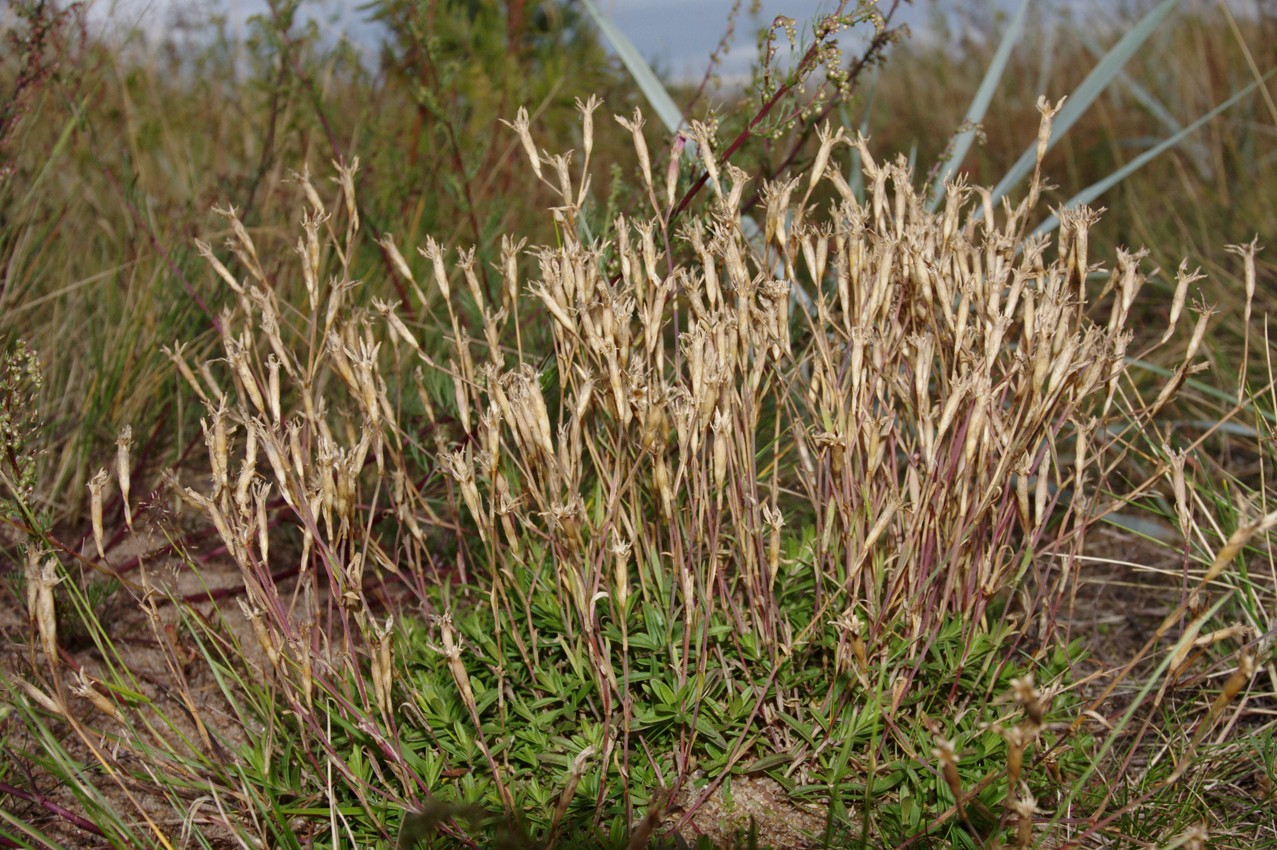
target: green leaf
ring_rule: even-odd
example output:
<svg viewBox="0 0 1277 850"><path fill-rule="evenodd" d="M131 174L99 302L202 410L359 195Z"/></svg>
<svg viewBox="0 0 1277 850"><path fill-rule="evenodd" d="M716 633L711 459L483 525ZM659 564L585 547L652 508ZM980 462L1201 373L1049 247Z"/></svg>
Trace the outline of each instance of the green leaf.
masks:
<svg viewBox="0 0 1277 850"><path fill-rule="evenodd" d="M765 756L752 761L744 770L745 773L756 773L763 772L787 765L792 761L794 757L792 753L786 751Z"/></svg>
<svg viewBox="0 0 1277 850"><path fill-rule="evenodd" d="M677 706L679 702L673 690L663 682L659 680L653 679L650 683L654 694L661 703L666 706Z"/></svg>
<svg viewBox="0 0 1277 850"><path fill-rule="evenodd" d="M722 734L717 730L712 722L703 713L697 716L695 727L700 733L711 741L720 748L724 750L728 750L729 744Z"/></svg>
<svg viewBox="0 0 1277 850"><path fill-rule="evenodd" d="M1237 399L1234 393L1224 391L1213 385L1197 379L1190 378L1185 381L1185 386L1189 387L1202 394L1230 404L1235 403ZM1126 365L1140 368L1160 376L1169 378L1173 374L1172 370L1137 358L1127 357L1125 361ZM1246 409L1261 416L1270 422L1277 421L1277 417L1272 412L1250 404Z"/></svg>

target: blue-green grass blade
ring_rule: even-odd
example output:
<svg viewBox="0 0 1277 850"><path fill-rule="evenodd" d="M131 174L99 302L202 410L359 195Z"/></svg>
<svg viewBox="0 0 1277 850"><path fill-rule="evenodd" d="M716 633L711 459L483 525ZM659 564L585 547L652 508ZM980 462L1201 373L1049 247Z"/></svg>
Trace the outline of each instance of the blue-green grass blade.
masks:
<svg viewBox="0 0 1277 850"><path fill-rule="evenodd" d="M1137 515L1119 512L1112 512L1101 517L1101 521L1124 531L1132 533L1144 538L1165 543L1176 540L1180 534L1163 523Z"/></svg>
<svg viewBox="0 0 1277 850"><path fill-rule="evenodd" d="M1146 14L1117 42L1069 97L1054 119L1047 147L1051 148L1063 137L1103 92L1125 65L1180 2L1180 0L1164 0ZM995 204L1031 172L1035 164L1037 142L1033 141L993 190L992 197Z"/></svg>
<svg viewBox="0 0 1277 850"><path fill-rule="evenodd" d="M1062 26L1059 20L1042 27L1044 42L1037 48L1039 52L1037 76L1033 91L1042 92L1046 90L1055 68L1057 55L1056 48Z"/></svg>
<svg viewBox="0 0 1277 850"><path fill-rule="evenodd" d="M1265 82L1277 73L1277 69L1272 69L1264 77L1245 86L1229 98L1172 136L1147 150L1113 173L1076 194L1065 202L1064 209L1089 203L1166 150L1179 144L1190 134L1224 111L1230 108L1256 89L1261 82ZM1035 235L1051 232L1060 225L1057 215L1052 215L1035 228Z"/></svg>
<svg viewBox="0 0 1277 850"><path fill-rule="evenodd" d="M860 204L864 202L864 179L860 152L858 147L850 146L850 172L848 176L848 182L854 196ZM867 97L862 119L859 126L859 130L862 135L868 135L869 126L876 100L877 88L880 67L875 66L869 80ZM839 107L844 126L851 126L851 121L844 102Z"/></svg>
<svg viewBox="0 0 1277 850"><path fill-rule="evenodd" d="M1207 397L1233 405L1237 403L1236 393L1223 390L1212 384L1193 378L1189 378L1184 382L1185 386ZM1142 369L1158 376L1169 378L1175 375L1173 371L1162 366L1140 359L1132 357L1127 357L1123 360L1128 366ZM1252 411L1270 422L1277 422L1277 412L1264 409L1252 403L1244 405L1241 409Z"/></svg>
<svg viewBox="0 0 1277 850"><path fill-rule="evenodd" d="M1154 118L1166 128L1173 132L1180 130L1182 125L1162 102L1154 95L1123 71L1117 75L1116 80L1119 84L1127 89L1132 97ZM1101 48L1089 39L1082 37L1081 41L1084 46L1097 60L1103 56Z"/></svg>
<svg viewBox="0 0 1277 850"><path fill-rule="evenodd" d="M683 115L650 66L627 36L605 15L594 0L582 0L583 5L603 34L607 38L648 101L671 135L678 132L685 124Z"/></svg>
<svg viewBox="0 0 1277 850"><path fill-rule="evenodd" d="M937 209L945 194L945 183L962 163L974 142L977 126L982 122L1011 55L1012 50L1023 31L1023 24L1032 0L1024 0L1009 25L964 117L962 130L955 136L949 153L944 160L932 184L928 207L932 212Z"/></svg>
<svg viewBox="0 0 1277 850"><path fill-rule="evenodd" d="M1171 134L1179 133L1184 127L1158 97L1124 72L1120 72L1116 81L1124 87L1135 101ZM1210 173L1210 165L1204 148L1199 144L1186 144L1185 148L1192 156L1199 174L1208 177ZM1082 35L1081 42L1084 46L1095 58L1099 59L1102 55L1101 49L1091 40Z"/></svg>

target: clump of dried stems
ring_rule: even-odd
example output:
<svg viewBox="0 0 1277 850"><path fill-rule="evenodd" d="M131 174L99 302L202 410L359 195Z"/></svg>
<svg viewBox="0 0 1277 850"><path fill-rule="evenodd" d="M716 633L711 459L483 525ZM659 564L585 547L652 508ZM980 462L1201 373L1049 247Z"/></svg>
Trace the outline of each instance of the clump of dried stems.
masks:
<svg viewBox="0 0 1277 850"><path fill-rule="evenodd" d="M308 717L317 693L351 670L388 730L396 724L392 627L369 588L395 586L425 592L446 566L438 528L454 528L459 562L490 605L521 619L526 601L515 574L532 572L556 588L563 610L562 642L586 657L613 746L630 752L630 721L639 692L628 680L631 626L650 608L681 623L681 642L665 649L683 681L731 678L742 662L709 659L707 624L722 621L758 641L773 670L787 664L826 666L831 700L851 683L878 680L891 638L905 638L910 656L890 658L895 706L941 624L956 617L970 630L981 629L990 602L1031 584L1042 629L1048 630L1082 531L1094 517L1127 433L1147 424L1192 371L1209 311L1200 310L1179 370L1150 403L1126 380L1131 306L1145 279L1138 254L1119 253L1097 296L1087 238L1098 211L1064 209L1058 237L1028 235L1042 190L1040 167L1020 204L994 204L988 191L953 183L939 212L929 212L904 161L877 162L865 138L826 128L813 164L804 173L764 185L761 239L751 239L740 208L751 176L717 159L710 129L691 127L711 197L676 217L676 169L658 186L638 114L627 120L651 214L616 219L609 241L583 241L596 100L583 104L583 160L539 152L523 111L513 125L536 178L558 193L556 245L503 244L496 292L486 291L473 251L451 259L431 240L410 263L388 236L380 244L425 311L443 309L446 339L427 339L389 303L365 303L348 263L359 235L354 164L338 166L339 208L331 212L306 172L297 177L307 202L296 247L305 294L297 309L280 302L278 281L233 209L222 210L243 278L201 243L200 249L237 298L222 320L224 357L207 364L189 364L178 345L170 353L183 379L205 404L210 480L181 492L212 523L247 584L244 612L297 715ZM516 805L483 738L460 642L447 617L440 617L437 637L507 807ZM782 692L754 708L765 741L785 746L769 720L788 703L821 696ZM430 792L395 752L393 735L376 736L407 797ZM1171 342L1194 276L1182 268L1162 345ZM528 666L545 663L546 639L511 634ZM860 201L839 163L858 150L868 191ZM297 583L287 589L275 578L282 557L297 558ZM441 471L454 497L441 508L427 496ZM1056 107L1042 101L1039 164ZM1013 790L1030 733L1017 729ZM430 387L442 376L452 392L445 412ZM295 530L294 550L279 545L283 528Z"/></svg>

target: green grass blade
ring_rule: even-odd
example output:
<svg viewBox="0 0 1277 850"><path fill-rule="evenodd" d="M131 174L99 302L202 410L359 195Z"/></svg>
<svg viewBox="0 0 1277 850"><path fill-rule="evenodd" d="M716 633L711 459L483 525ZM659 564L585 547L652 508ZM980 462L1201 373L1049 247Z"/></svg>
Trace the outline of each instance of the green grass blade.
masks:
<svg viewBox="0 0 1277 850"><path fill-rule="evenodd" d="M1141 154L1113 173L1071 197L1063 206L1069 208L1089 203L1166 150L1179 144L1187 136L1255 90L1260 82L1266 81L1277 73L1277 69L1272 69L1260 81L1254 81L1177 133ZM1052 215L1035 229L1035 235L1053 231L1059 224L1058 216Z"/></svg>
<svg viewBox="0 0 1277 850"><path fill-rule="evenodd" d="M1023 25L1031 0L1024 0L1011 21L964 117L962 130L954 137L950 152L944 160L932 185L928 208L933 211L937 209L945 194L945 183L962 163L975 139L977 126L982 122L1009 60L1011 53L1023 30Z"/></svg>
<svg viewBox="0 0 1277 850"><path fill-rule="evenodd" d="M1110 84L1127 62L1134 55L1178 4L1181 0L1163 0L1142 18L1117 42L1069 97L1053 122L1048 148L1053 147L1071 128ZM1030 145L993 190L992 197L995 204L1032 171L1036 158L1036 141Z"/></svg>
<svg viewBox="0 0 1277 850"><path fill-rule="evenodd" d="M605 15L594 0L582 0L584 6L603 34L607 38L648 101L670 133L675 134L685 123L682 113L649 65L626 35Z"/></svg>
<svg viewBox="0 0 1277 850"><path fill-rule="evenodd" d="M11 846L28 850L61 850L65 845L53 843L51 839L47 838L32 825L23 822L7 811L0 809L0 823L6 823L12 826L15 831L11 831L0 826L0 838L7 842L7 846Z"/></svg>
<svg viewBox="0 0 1277 850"><path fill-rule="evenodd" d="M1147 706L1147 701L1154 688L1168 673L1177 650L1181 648L1186 641L1191 640L1191 635L1182 638L1169 652L1165 652L1157 667L1141 686L1123 713L1112 734L1108 735L1093 757L1090 765L1074 782L1068 794L1068 799L1075 800L1079 798L1083 789L1111 751L1125 736L1121 733L1130 725L1141 708ZM1225 594L1200 616L1203 621L1209 622L1221 609L1231 594ZM1047 824L1053 826L1066 813L1066 807L1060 806Z"/></svg>
<svg viewBox="0 0 1277 850"><path fill-rule="evenodd" d="M51 171L52 165L59 157L66 147L82 117L86 100L82 101L76 104L73 114L67 119L57 140L45 159L36 177L32 182L21 202L21 207L27 207L38 191Z"/></svg>

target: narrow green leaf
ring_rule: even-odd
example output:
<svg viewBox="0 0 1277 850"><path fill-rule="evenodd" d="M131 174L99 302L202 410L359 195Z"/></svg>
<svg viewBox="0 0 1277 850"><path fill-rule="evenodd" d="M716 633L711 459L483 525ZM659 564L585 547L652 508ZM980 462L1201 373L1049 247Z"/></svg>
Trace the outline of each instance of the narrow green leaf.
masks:
<svg viewBox="0 0 1277 850"><path fill-rule="evenodd" d="M1069 97L1053 122L1047 149L1052 148L1071 128L1107 87L1117 74L1178 4L1181 0L1163 0L1142 18L1117 42ZM1031 172L1035 164L1037 143L1035 139L992 191L992 199L995 204Z"/></svg>
<svg viewBox="0 0 1277 850"><path fill-rule="evenodd" d="M722 750L726 751L730 745L729 743L710 720L703 715L698 715L696 719L695 726L698 732L713 743Z"/></svg>
<svg viewBox="0 0 1277 850"><path fill-rule="evenodd" d="M35 178L26 192L21 202L21 206L26 206L39 190L45 179L51 172L53 164L64 150L80 120L88 97L76 104L74 112L67 120L57 140L45 158Z"/></svg>
<svg viewBox="0 0 1277 850"><path fill-rule="evenodd" d="M1254 427L1240 423L1224 420L1192 419L1190 420L1174 420L1169 423L1172 427L1179 428L1185 427L1204 430L1214 430L1224 434L1250 439L1259 439L1260 434Z"/></svg>
<svg viewBox="0 0 1277 850"><path fill-rule="evenodd" d="M928 208L933 211L937 209L945 194L945 183L962 163L975 138L976 128L983 120L998 84L1002 77L1014 46L1023 31L1023 25L1031 0L1024 0L1011 21L964 117L962 130L955 136L948 156L944 159L933 183Z"/></svg>
<svg viewBox="0 0 1277 850"><path fill-rule="evenodd" d="M651 683L652 689L654 694L661 703L666 706L676 707L679 703L673 690L662 681L653 679Z"/></svg>
<svg viewBox="0 0 1277 850"><path fill-rule="evenodd" d="M1213 385L1197 379L1190 378L1185 381L1185 385L1206 396L1231 404L1237 401L1235 392L1227 392ZM1143 369L1157 375L1169 378L1174 374L1172 370L1137 358L1127 357L1125 361L1126 365ZM1277 421L1277 415L1251 404L1246 405L1244 409L1251 410L1270 421Z"/></svg>
<svg viewBox="0 0 1277 850"><path fill-rule="evenodd" d="M794 754L788 751L773 754L759 758L753 761L742 771L747 774L764 772L776 768L787 765L794 760Z"/></svg>

